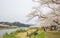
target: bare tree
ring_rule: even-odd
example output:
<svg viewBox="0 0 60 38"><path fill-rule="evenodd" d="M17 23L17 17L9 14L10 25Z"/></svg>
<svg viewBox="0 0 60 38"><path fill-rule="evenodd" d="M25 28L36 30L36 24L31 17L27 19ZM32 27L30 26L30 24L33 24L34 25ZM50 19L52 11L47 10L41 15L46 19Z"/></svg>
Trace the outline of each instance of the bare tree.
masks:
<svg viewBox="0 0 60 38"><path fill-rule="evenodd" d="M39 6L37 7L33 7L33 8L30 14L28 15L29 19L28 21L29 21L35 17L37 16L38 18L39 23L40 22L42 26L49 26L53 24L54 23L56 25L60 25L60 0L33 0L34 2L39 3ZM42 6L45 7L47 7L52 10L51 12L46 14L42 14L41 8Z"/></svg>

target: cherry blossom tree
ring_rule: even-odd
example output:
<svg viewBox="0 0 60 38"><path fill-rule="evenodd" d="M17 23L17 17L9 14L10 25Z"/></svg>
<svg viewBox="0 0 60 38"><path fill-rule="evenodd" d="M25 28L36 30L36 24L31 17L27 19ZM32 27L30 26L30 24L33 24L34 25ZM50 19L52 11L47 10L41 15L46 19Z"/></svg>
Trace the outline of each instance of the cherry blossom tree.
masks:
<svg viewBox="0 0 60 38"><path fill-rule="evenodd" d="M31 12L32 13L28 14L29 19L27 20L29 21L35 17L37 16L38 18L38 22L39 22L41 26L49 26L55 24L56 25L60 25L60 0L33 0L33 2L39 3L39 6L35 7L33 7ZM50 9L52 11L50 11L45 14L41 13L44 11L40 10L43 8L44 10L45 7ZM47 11L49 10L47 9L46 9Z"/></svg>

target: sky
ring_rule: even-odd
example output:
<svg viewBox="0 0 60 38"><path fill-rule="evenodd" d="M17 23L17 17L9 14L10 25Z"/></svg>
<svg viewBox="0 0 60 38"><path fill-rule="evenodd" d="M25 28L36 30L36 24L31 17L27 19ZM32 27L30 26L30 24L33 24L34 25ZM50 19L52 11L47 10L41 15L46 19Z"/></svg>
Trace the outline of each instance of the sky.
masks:
<svg viewBox="0 0 60 38"><path fill-rule="evenodd" d="M32 0L0 0L0 23L1 21L4 22L16 22L14 21L19 22L30 24L35 24L36 23L35 19L36 21L35 17L32 21L29 22L26 22L28 18L27 16L32 9L33 6L38 6L38 4L33 2ZM46 11L46 8L43 10Z"/></svg>
<svg viewBox="0 0 60 38"><path fill-rule="evenodd" d="M27 16L31 10L33 5L33 4L32 0L0 0L0 21L7 22L13 22L17 21L25 23L29 23L27 22L26 21L28 17ZM31 23L33 22L28 22Z"/></svg>

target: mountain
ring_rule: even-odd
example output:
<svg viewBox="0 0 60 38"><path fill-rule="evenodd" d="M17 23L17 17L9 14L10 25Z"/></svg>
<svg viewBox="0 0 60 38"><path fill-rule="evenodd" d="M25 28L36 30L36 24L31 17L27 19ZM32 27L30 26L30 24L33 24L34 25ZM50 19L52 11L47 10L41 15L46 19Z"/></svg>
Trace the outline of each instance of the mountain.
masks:
<svg viewBox="0 0 60 38"><path fill-rule="evenodd" d="M18 22L12 22L14 23L6 22L0 22L0 24L8 25L13 26L25 27L28 27L32 25L30 25Z"/></svg>
<svg viewBox="0 0 60 38"><path fill-rule="evenodd" d="M29 27L31 25L21 23L19 22L16 22L12 23L13 25L23 27Z"/></svg>

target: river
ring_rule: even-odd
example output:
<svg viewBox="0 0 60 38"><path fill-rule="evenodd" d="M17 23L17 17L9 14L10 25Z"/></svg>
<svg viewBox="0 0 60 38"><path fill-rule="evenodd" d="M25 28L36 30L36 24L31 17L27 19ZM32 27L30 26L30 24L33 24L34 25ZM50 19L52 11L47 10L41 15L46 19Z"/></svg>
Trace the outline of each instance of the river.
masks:
<svg viewBox="0 0 60 38"><path fill-rule="evenodd" d="M6 29L0 30L0 36L2 36L6 33L8 33L8 34L15 31L20 29L24 29L27 30L29 28L23 27L19 27L21 28L13 29Z"/></svg>
<svg viewBox="0 0 60 38"><path fill-rule="evenodd" d="M3 29L5 30L0 30L0 36L2 36L6 33L8 33L8 34L17 30L18 29Z"/></svg>

